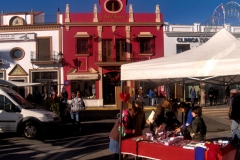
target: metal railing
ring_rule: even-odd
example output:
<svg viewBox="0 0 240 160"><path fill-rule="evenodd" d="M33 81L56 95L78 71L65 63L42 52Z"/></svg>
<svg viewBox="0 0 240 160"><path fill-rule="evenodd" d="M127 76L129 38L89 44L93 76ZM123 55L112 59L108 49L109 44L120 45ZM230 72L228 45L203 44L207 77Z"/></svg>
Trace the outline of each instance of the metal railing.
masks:
<svg viewBox="0 0 240 160"><path fill-rule="evenodd" d="M31 62L44 61L54 61L58 62L58 52L54 51L51 51L51 53L47 55L48 54L42 53L36 53L36 51L32 51L30 52L31 54Z"/></svg>
<svg viewBox="0 0 240 160"><path fill-rule="evenodd" d="M108 56L105 54L101 52L96 52L95 58L96 60L96 62L134 62L148 60L148 58L146 57L140 56L139 53L136 53L130 54L130 58L122 59L119 57L118 56L113 58L113 56Z"/></svg>
<svg viewBox="0 0 240 160"><path fill-rule="evenodd" d="M57 23L57 15L38 15L34 17L34 24L52 24Z"/></svg>

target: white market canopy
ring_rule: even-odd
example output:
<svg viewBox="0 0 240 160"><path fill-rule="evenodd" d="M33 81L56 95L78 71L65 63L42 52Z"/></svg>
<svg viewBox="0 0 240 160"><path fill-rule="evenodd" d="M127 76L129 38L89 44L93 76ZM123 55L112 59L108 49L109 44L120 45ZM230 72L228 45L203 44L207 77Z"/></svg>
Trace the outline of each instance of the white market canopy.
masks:
<svg viewBox="0 0 240 160"><path fill-rule="evenodd" d="M158 82L175 81L175 82L185 80L185 83L201 82L205 82L218 84L223 85L226 83L232 83L232 84L240 82L240 66L240 41L236 38L224 28L223 28L204 44L200 46L176 55L138 62L126 64L121 65L121 80L145 80L154 81Z"/></svg>
<svg viewBox="0 0 240 160"><path fill-rule="evenodd" d="M0 80L0 86L4 86L17 87L27 87L32 86L43 85L40 83L32 83L22 82L12 81Z"/></svg>

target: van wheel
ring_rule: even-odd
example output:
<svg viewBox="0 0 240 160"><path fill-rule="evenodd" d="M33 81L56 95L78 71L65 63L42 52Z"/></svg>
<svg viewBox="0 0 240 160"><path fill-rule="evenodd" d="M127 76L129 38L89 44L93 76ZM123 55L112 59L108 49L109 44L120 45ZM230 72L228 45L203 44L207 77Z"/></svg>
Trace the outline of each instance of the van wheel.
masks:
<svg viewBox="0 0 240 160"><path fill-rule="evenodd" d="M39 130L38 132L38 128L36 124L31 122L27 122L24 127L23 129L23 133L26 138L33 139L37 137Z"/></svg>

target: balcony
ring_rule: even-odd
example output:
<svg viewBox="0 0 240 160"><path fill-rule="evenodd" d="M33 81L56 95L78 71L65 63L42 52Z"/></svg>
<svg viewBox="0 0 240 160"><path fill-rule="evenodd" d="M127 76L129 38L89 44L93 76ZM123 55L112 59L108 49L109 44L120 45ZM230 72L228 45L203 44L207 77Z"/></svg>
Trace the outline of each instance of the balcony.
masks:
<svg viewBox="0 0 240 160"><path fill-rule="evenodd" d="M132 62L136 62L141 61L148 60L149 58L142 56L138 53L136 53L130 54L130 58L123 57L117 56L116 57L110 56L105 55L107 54L102 54L102 52L96 52L95 57L95 61L97 66L122 66L120 65Z"/></svg>
<svg viewBox="0 0 240 160"><path fill-rule="evenodd" d="M51 64L58 63L58 52L54 51L53 50L50 54L48 53L49 54L43 53L36 53L36 51L31 51L31 63L34 64L38 64L36 65L43 64Z"/></svg>
<svg viewBox="0 0 240 160"><path fill-rule="evenodd" d="M57 19L57 15L43 15L41 14L34 17L34 24L54 24L58 23Z"/></svg>

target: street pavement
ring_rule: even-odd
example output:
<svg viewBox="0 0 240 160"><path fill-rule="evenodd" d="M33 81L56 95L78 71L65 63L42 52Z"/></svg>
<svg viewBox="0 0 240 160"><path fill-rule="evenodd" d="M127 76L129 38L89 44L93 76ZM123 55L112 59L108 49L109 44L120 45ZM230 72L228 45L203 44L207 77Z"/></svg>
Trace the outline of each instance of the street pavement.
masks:
<svg viewBox="0 0 240 160"><path fill-rule="evenodd" d="M85 160L92 159L101 160L112 159L112 153L108 149L109 140L108 135L114 124L116 120L116 116L119 110L88 110L84 111L83 115L82 132L79 134L73 134L73 131L71 125L67 123L62 125L62 128L47 137L43 140L29 140L22 137L17 136L14 134L0 134L0 160L22 159L26 160L30 159L43 160L47 159L55 160L68 159L73 160L78 159ZM230 128L230 124L229 120L227 116L228 112L228 109L226 105L221 105L217 106L209 106L203 107L203 117L207 126L207 139L211 141L220 139L225 140L230 140L231 134ZM146 117L150 114L152 107L145 107ZM235 160L240 160L240 153L238 148L236 153ZM143 133L149 132L148 126L146 126ZM181 113L179 113L179 117L181 121ZM134 157L130 156L129 159L134 159Z"/></svg>

